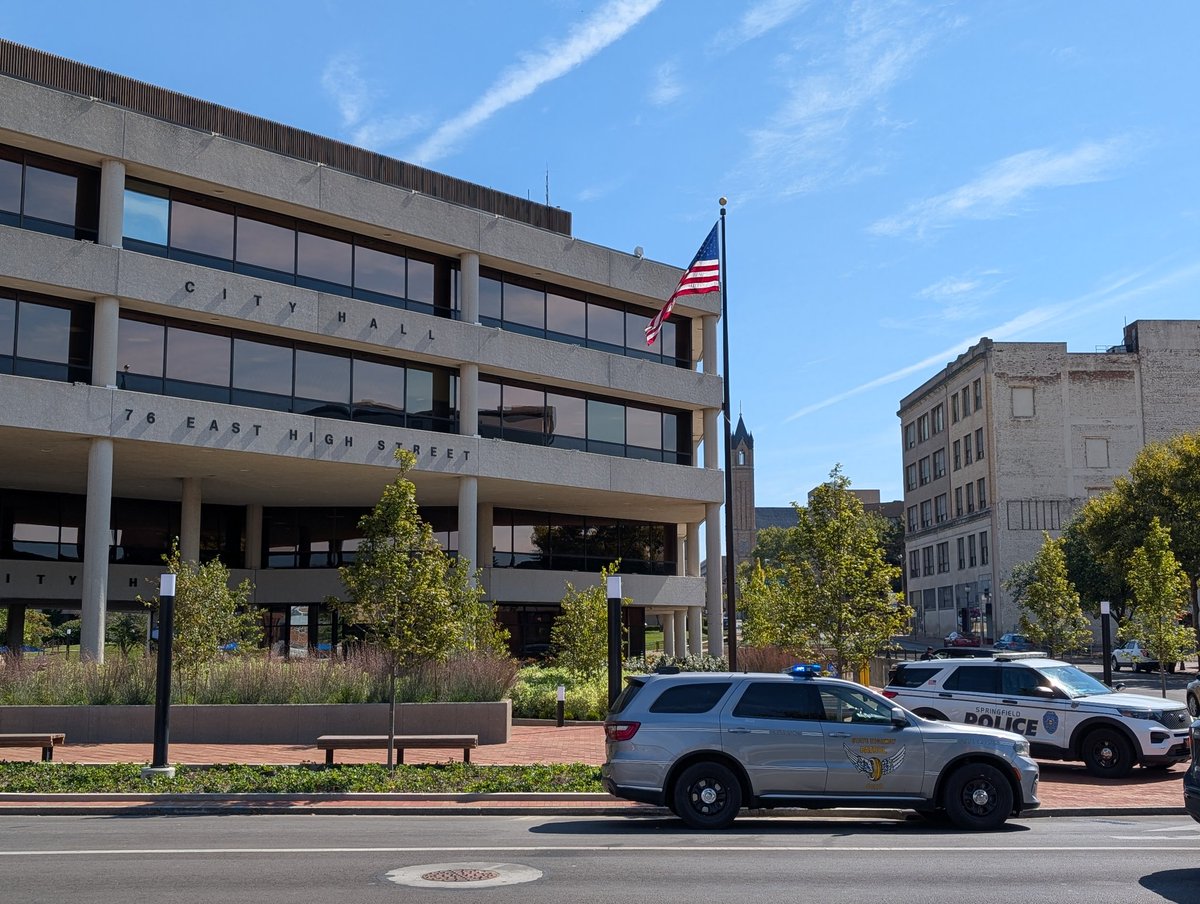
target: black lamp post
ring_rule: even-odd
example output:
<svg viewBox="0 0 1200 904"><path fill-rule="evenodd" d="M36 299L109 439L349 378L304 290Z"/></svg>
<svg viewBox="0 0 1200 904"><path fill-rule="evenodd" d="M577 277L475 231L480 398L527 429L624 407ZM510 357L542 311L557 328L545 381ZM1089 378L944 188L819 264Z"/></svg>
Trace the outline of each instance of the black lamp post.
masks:
<svg viewBox="0 0 1200 904"><path fill-rule="evenodd" d="M174 776L174 769L169 766L168 750L173 636L173 614L176 584L176 574L167 573L160 576L158 640L153 756L151 767L142 770L143 778L157 775Z"/></svg>

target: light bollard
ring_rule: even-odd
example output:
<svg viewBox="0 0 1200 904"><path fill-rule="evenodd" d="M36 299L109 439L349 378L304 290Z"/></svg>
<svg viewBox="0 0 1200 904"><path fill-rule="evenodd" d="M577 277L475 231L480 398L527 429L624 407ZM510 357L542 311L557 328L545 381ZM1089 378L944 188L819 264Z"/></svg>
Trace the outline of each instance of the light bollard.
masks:
<svg viewBox="0 0 1200 904"><path fill-rule="evenodd" d="M620 576L608 576L606 583L608 635L608 703L610 708L621 690L621 606L622 596Z"/></svg>
<svg viewBox="0 0 1200 904"><path fill-rule="evenodd" d="M157 776L174 777L175 769L169 765L168 755L173 633L173 614L176 584L176 574L167 573L160 576L159 599L158 642L153 753L152 765L141 769L142 778L152 778Z"/></svg>
<svg viewBox="0 0 1200 904"><path fill-rule="evenodd" d="M557 686L557 727L563 727L565 714L565 686L561 684Z"/></svg>
<svg viewBox="0 0 1200 904"><path fill-rule="evenodd" d="M1103 676L1104 684L1111 687L1112 683L1111 663L1112 659L1111 642L1109 618L1111 609L1109 600L1100 601L1100 613L1102 634Z"/></svg>

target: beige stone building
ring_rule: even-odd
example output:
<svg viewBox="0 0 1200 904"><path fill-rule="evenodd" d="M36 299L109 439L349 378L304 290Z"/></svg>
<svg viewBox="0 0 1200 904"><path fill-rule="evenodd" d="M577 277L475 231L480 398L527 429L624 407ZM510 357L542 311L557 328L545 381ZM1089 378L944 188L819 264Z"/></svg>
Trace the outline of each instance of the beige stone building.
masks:
<svg viewBox="0 0 1200 904"><path fill-rule="evenodd" d="M1200 321L1137 321L1126 326L1122 343L1099 352L1068 352L1066 344L981 341L901 401L899 412L903 455L907 586L920 632L937 637L965 624L992 637L1014 628L1020 615L1002 586L1016 564L1033 558L1041 544L1044 530L1057 537L1088 497L1106 491L1146 444L1200 428Z"/></svg>

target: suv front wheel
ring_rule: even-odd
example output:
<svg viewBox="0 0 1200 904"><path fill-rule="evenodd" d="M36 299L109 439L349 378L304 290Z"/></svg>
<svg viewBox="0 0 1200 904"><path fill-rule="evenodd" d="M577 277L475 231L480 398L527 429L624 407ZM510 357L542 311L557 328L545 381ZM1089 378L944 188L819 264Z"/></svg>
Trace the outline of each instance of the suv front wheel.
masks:
<svg viewBox="0 0 1200 904"><path fill-rule="evenodd" d="M717 762L703 761L687 767L675 783L672 796L672 809L690 828L715 829L725 828L732 824L741 807L742 795L741 787L737 777L729 768Z"/></svg>
<svg viewBox="0 0 1200 904"><path fill-rule="evenodd" d="M1133 747L1124 735L1118 729L1110 727L1100 727L1090 731L1085 737L1081 746L1081 755L1089 773L1097 777L1110 778L1123 778L1130 774L1136 762Z"/></svg>
<svg viewBox="0 0 1200 904"><path fill-rule="evenodd" d="M986 763L971 763L959 767L950 777L946 785L944 796L944 804L946 815L955 826L968 830L984 830L997 828L1003 824L1013 810L1013 791L1003 773L994 766Z"/></svg>

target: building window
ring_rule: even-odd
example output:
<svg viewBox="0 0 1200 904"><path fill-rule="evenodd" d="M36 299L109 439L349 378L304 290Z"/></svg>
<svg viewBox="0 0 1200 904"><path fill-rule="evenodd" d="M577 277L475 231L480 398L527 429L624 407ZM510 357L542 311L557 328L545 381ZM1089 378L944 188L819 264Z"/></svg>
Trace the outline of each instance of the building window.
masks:
<svg viewBox="0 0 1200 904"><path fill-rule="evenodd" d="M946 470L946 456L944 448L934 451L932 458L933 464L933 475L934 479L939 479L945 476Z"/></svg>
<svg viewBox="0 0 1200 904"><path fill-rule="evenodd" d="M99 199L99 171L93 168L0 146L0 224L81 240L95 241L97 234Z"/></svg>
<svg viewBox="0 0 1200 904"><path fill-rule="evenodd" d="M909 571L910 577L920 577L920 553L916 550L912 550L909 555Z"/></svg>
<svg viewBox="0 0 1200 904"><path fill-rule="evenodd" d="M966 509L968 514L975 512L974 489L974 484L969 482L965 485Z"/></svg>
<svg viewBox="0 0 1200 904"><path fill-rule="evenodd" d="M949 552L949 541L937 544L936 550L937 562L937 573L947 573L950 571Z"/></svg>
<svg viewBox="0 0 1200 904"><path fill-rule="evenodd" d="M940 433L945 429L944 416L944 406L939 404L932 409L932 433L935 435Z"/></svg>
<svg viewBox="0 0 1200 904"><path fill-rule="evenodd" d="M973 534L969 534L967 538L968 567L976 567L976 536Z"/></svg>
<svg viewBox="0 0 1200 904"><path fill-rule="evenodd" d="M958 566L958 570L962 570L966 568L965 551L965 539L961 537L957 539L956 543Z"/></svg>
<svg viewBox="0 0 1200 904"><path fill-rule="evenodd" d="M921 509L921 525L922 529L928 528L932 526L932 503L929 499L920 503Z"/></svg>
<svg viewBox="0 0 1200 904"><path fill-rule="evenodd" d="M917 506L909 506L907 510L907 521L908 531L911 533L917 531Z"/></svg>
<svg viewBox="0 0 1200 904"><path fill-rule="evenodd" d="M1108 440L1104 438L1085 438L1085 462L1087 468L1109 468L1109 457Z"/></svg>
<svg viewBox="0 0 1200 904"><path fill-rule="evenodd" d="M922 591L922 601L923 609L927 611L936 610L937 606L937 592L935 588L927 588Z"/></svg>
<svg viewBox="0 0 1200 904"><path fill-rule="evenodd" d="M1034 387L1013 386L1011 391L1012 405L1012 414L1014 418L1032 418L1035 412L1034 401Z"/></svg>
<svg viewBox="0 0 1200 904"><path fill-rule="evenodd" d="M955 488L954 492L955 500L955 517L960 517L964 514L963 503L962 486Z"/></svg>
<svg viewBox="0 0 1200 904"><path fill-rule="evenodd" d="M917 486L917 467L915 463L911 463L905 467L905 484L906 490L914 490Z"/></svg>
<svg viewBox="0 0 1200 904"><path fill-rule="evenodd" d="M0 372L54 381L88 383L91 378L92 309L90 305L54 300L30 294L0 290Z"/></svg>
<svg viewBox="0 0 1200 904"><path fill-rule="evenodd" d="M976 482L976 491L978 506L981 510L987 507L987 502L985 478L979 478Z"/></svg>
<svg viewBox="0 0 1200 904"><path fill-rule="evenodd" d="M928 441L930 434L930 423L929 414L919 416L917 423L918 443Z"/></svg>
<svg viewBox="0 0 1200 904"><path fill-rule="evenodd" d="M1037 499L1015 500L1006 500L1007 516L1007 525L1009 530L1023 530L1049 531L1062 530L1061 501L1053 499Z"/></svg>
<svg viewBox="0 0 1200 904"><path fill-rule="evenodd" d="M957 393L950 396L951 408L951 423L957 423L959 419L959 399Z"/></svg>
<svg viewBox="0 0 1200 904"><path fill-rule="evenodd" d="M916 429L915 422L911 422L904 427L904 441L906 449L911 449L915 447L916 443Z"/></svg>
<svg viewBox="0 0 1200 904"><path fill-rule="evenodd" d="M925 457L919 460L919 467L920 485L923 486L931 482L931 463L929 457Z"/></svg>
<svg viewBox="0 0 1200 904"><path fill-rule="evenodd" d="M966 434L963 439L964 457L964 464L967 465L971 464L973 460L972 447L972 439L971 434Z"/></svg>
<svg viewBox="0 0 1200 904"><path fill-rule="evenodd" d="M942 523L948 519L947 506L947 498L946 494L939 494L935 499L935 515L937 523Z"/></svg>
<svg viewBox="0 0 1200 904"><path fill-rule="evenodd" d="M970 402L970 394L969 387L963 387L960 393L962 408L962 413L964 418L970 415L971 411Z"/></svg>
<svg viewBox="0 0 1200 904"><path fill-rule="evenodd" d="M953 586L944 586L938 588L938 610L950 610L954 608Z"/></svg>
<svg viewBox="0 0 1200 904"><path fill-rule="evenodd" d="M980 562L981 566L986 566L989 564L988 541L988 533L985 531L979 533L979 544Z"/></svg>
<svg viewBox="0 0 1200 904"><path fill-rule="evenodd" d="M961 443L958 439L953 442L953 467L955 471L959 470L961 467Z"/></svg>
<svg viewBox="0 0 1200 904"><path fill-rule="evenodd" d="M976 412L980 411L982 408L982 378L974 380L973 385L973 407Z"/></svg>
<svg viewBox="0 0 1200 904"><path fill-rule="evenodd" d="M975 432L975 453L977 460L984 460L984 433L983 428L978 428Z"/></svg>
<svg viewBox="0 0 1200 904"><path fill-rule="evenodd" d="M932 545L922 548L922 556L923 576L931 576L935 573L934 558L934 548Z"/></svg>

